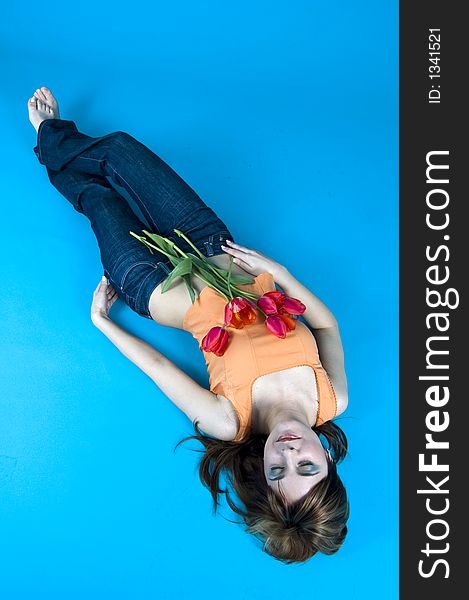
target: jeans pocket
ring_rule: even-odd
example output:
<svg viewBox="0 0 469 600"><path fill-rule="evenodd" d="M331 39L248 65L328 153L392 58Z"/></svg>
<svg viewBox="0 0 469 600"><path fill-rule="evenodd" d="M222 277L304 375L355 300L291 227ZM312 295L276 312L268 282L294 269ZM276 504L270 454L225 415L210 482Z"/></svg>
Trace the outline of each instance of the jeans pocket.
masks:
<svg viewBox="0 0 469 600"><path fill-rule="evenodd" d="M105 268L104 273L116 291L119 297L136 313L149 319L151 319L148 306L150 296L156 286L165 280L172 269L172 265L162 261L136 260L134 263L129 256L125 258L121 256L118 260L114 262L112 269Z"/></svg>
<svg viewBox="0 0 469 600"><path fill-rule="evenodd" d="M127 267L120 278L120 290L130 298L134 300L136 299L142 286L146 279L158 269L160 262L157 263L149 261L138 261Z"/></svg>

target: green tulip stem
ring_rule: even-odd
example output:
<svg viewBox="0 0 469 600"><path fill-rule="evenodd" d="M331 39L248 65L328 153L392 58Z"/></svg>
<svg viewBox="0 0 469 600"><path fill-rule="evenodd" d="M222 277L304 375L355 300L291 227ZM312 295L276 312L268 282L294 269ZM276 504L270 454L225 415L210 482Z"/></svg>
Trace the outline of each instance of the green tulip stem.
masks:
<svg viewBox="0 0 469 600"><path fill-rule="evenodd" d="M198 273L194 273L195 276L199 279L205 283L210 287L212 287L210 283L203 277L199 274ZM216 291L222 295L225 299L225 300L229 301L229 297L220 289L217 288Z"/></svg>
<svg viewBox="0 0 469 600"><path fill-rule="evenodd" d="M194 249L201 259L205 260L205 257L195 246L180 230L174 229L173 231L179 236L181 237Z"/></svg>
<svg viewBox="0 0 469 600"><path fill-rule="evenodd" d="M174 245L174 249L181 254L181 256L185 257L186 259L188 256L188 254L183 251L175 244Z"/></svg>
<svg viewBox="0 0 469 600"><path fill-rule="evenodd" d="M180 230L174 229L173 231L178 235L184 239L197 253L207 266L210 271L217 277L226 284L225 275L219 272L219 268L206 260L206 258L195 246ZM228 284L228 291L231 297L232 296L230 288L230 284Z"/></svg>
<svg viewBox="0 0 469 600"><path fill-rule="evenodd" d="M143 243L148 246L158 251L163 254L169 258L172 257L174 258L174 255L167 253L157 246L155 246L146 240L143 236L139 236L130 231L129 233Z"/></svg>
<svg viewBox="0 0 469 600"><path fill-rule="evenodd" d="M202 268L193 264L193 269L192 274L202 281L207 285L218 292L228 301L232 300L235 295L243 296L255 301L259 298L257 295L237 287L231 283L232 258L230 264L230 268L228 272L206 260L206 258L184 234L180 230L174 229L174 231L178 236L183 238L194 250L203 262L206 268L205 270ZM163 250L150 242L144 237L136 234L131 231L129 233L148 247L156 250L170 259L180 259L175 254L171 254ZM204 277L205 273L210 274L217 277L220 282L215 286ZM187 258L188 254L183 251L174 243L171 244L174 249L182 257ZM260 310L265 314L261 309L257 307Z"/></svg>
<svg viewBox="0 0 469 600"><path fill-rule="evenodd" d="M232 299L232 295L230 289L226 286L226 282L223 278L220 283L215 286L211 284L205 279L202 280L207 283L211 287L220 293L228 300L230 295ZM198 274L199 272L203 275L205 275L204 271L200 266L195 266L194 269L193 274L201 278ZM206 274L211 274L210 272Z"/></svg>

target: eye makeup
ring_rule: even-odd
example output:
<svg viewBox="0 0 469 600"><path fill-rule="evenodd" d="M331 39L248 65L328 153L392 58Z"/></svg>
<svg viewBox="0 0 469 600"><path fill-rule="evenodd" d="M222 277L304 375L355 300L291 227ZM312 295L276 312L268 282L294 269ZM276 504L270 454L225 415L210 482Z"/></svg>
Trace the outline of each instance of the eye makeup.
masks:
<svg viewBox="0 0 469 600"><path fill-rule="evenodd" d="M304 476L313 476L319 473L320 469L317 465L309 461L303 461L298 464L296 470L297 474ZM275 465L269 468L269 474L268 479L271 481L276 481L284 478L285 467L281 466L275 466Z"/></svg>

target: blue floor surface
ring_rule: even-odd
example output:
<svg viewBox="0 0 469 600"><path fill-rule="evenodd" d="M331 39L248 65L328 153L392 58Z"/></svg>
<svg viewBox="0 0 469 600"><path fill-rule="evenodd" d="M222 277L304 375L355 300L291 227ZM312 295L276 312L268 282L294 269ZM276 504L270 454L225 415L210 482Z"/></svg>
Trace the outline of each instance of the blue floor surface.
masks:
<svg viewBox="0 0 469 600"><path fill-rule="evenodd" d="M0 312L2 324L0 410L0 597L4 600L133 600L333 598L367 600L397 598L398 486L397 322L398 314L398 141L397 2L254 2L174 1L60 3L53 0L45 5L30 2L5 5L1 27L2 207ZM317 556L304 565L285 566L263 553L241 527L228 523L229 509L213 518L209 494L198 482L195 453L184 447L172 452L177 441L192 431L188 421L138 368L131 363L90 323L91 296L102 273L97 246L88 222L51 185L33 152L35 133L27 118L27 99L43 84L58 95L63 118L72 118L83 132L96 136L123 129L145 143L171 165L226 222L240 244L255 247L285 264L293 274L329 305L339 322L344 342L350 397L348 410L338 421L350 440L350 455L339 470L350 497L349 533L342 549L334 556ZM203 357L191 335L144 320L119 301L112 318L159 349L201 384L208 385Z"/></svg>

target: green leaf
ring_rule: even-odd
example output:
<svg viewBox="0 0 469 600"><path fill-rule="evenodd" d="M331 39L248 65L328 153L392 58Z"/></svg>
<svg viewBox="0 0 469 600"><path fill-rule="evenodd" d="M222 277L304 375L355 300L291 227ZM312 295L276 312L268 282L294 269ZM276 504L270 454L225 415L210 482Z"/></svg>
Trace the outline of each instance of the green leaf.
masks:
<svg viewBox="0 0 469 600"><path fill-rule="evenodd" d="M191 275L187 274L182 276L183 279L187 289L191 298L192 304L194 303L195 299L195 293L190 280L190 276Z"/></svg>
<svg viewBox="0 0 469 600"><path fill-rule="evenodd" d="M207 281L207 283L215 287L219 286L220 287L221 287L220 283L209 271L201 270L201 274L203 278Z"/></svg>
<svg viewBox="0 0 469 600"><path fill-rule="evenodd" d="M231 288L231 282L233 263L233 256L230 256L230 262L227 279L227 284L230 296L233 300L233 294Z"/></svg>
<svg viewBox="0 0 469 600"><path fill-rule="evenodd" d="M172 248L169 248L169 252L161 247L156 246L152 244L142 236L138 235L131 231L128 232L146 246L149 250L152 255L154 250L168 257L173 256L177 256Z"/></svg>
<svg viewBox="0 0 469 600"><path fill-rule="evenodd" d="M170 257L172 256L168 257L169 260L173 266L174 267L175 267L183 260L182 258Z"/></svg>
<svg viewBox="0 0 469 600"><path fill-rule="evenodd" d="M199 257L189 253L188 255L190 256L193 262L196 266L201 272L210 274L210 276L216 280L215 275L210 267L213 266L209 264L205 261Z"/></svg>
<svg viewBox="0 0 469 600"><path fill-rule="evenodd" d="M163 250L176 256L174 248L176 244L169 239L152 232L148 232L147 230L142 230L145 234Z"/></svg>
<svg viewBox="0 0 469 600"><path fill-rule="evenodd" d="M255 281L253 277L237 274L231 274L230 282L235 285L240 284L251 284ZM212 263L210 263L211 267L221 274L225 276L225 281L228 274L227 270ZM197 259L200 260L202 259Z"/></svg>
<svg viewBox="0 0 469 600"><path fill-rule="evenodd" d="M204 261L195 255L189 254L193 263L204 277L208 279L212 284L217 285L219 284L218 278L216 278L211 270Z"/></svg>
<svg viewBox="0 0 469 600"><path fill-rule="evenodd" d="M177 229L173 229L173 230L176 234L177 235L185 240L201 258L204 256L196 247L186 235L181 231Z"/></svg>
<svg viewBox="0 0 469 600"><path fill-rule="evenodd" d="M231 283L236 285L241 284L251 284L255 282L254 278L242 275L232 275L231 278Z"/></svg>
<svg viewBox="0 0 469 600"><path fill-rule="evenodd" d="M208 268L204 260L197 256L191 253L188 253L188 255L196 266L202 269L208 269Z"/></svg>
<svg viewBox="0 0 469 600"><path fill-rule="evenodd" d="M193 268L192 260L188 257L181 260L177 266L173 269L165 281L162 288L162 293L164 293L169 287L173 281L176 277L191 273Z"/></svg>
<svg viewBox="0 0 469 600"><path fill-rule="evenodd" d="M217 267L211 263L189 253L194 263L202 275L209 280L212 285L225 289L227 287L226 278L227 273L226 270L217 268L215 269L218 274L214 273L213 267Z"/></svg>

